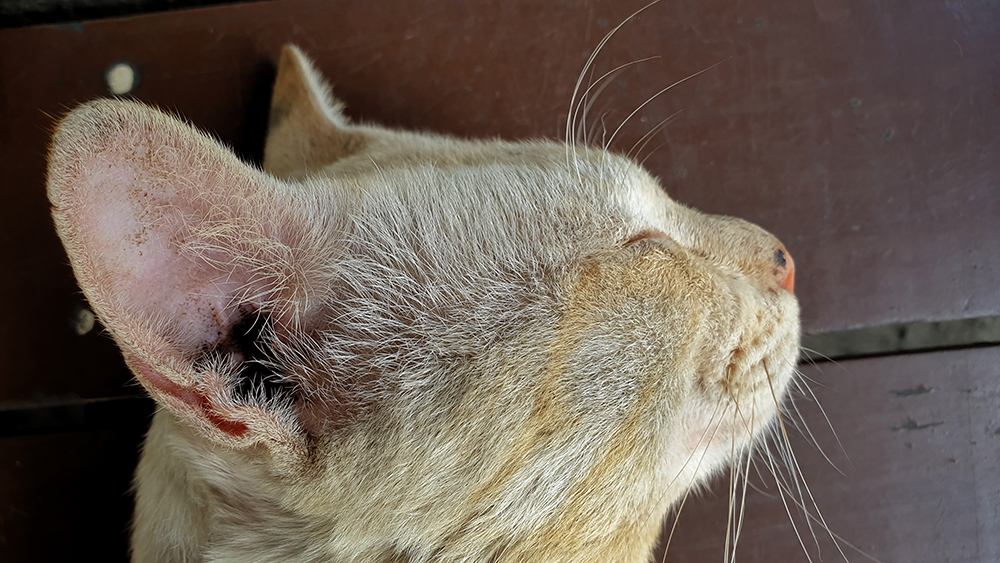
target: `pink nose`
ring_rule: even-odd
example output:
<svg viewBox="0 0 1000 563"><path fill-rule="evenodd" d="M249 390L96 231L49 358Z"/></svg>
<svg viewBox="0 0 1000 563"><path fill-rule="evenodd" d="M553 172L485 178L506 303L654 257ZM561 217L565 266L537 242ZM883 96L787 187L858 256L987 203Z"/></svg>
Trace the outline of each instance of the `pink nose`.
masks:
<svg viewBox="0 0 1000 563"><path fill-rule="evenodd" d="M780 287L794 293L795 267L794 261L789 252L783 248L775 251L774 258L776 266L774 273Z"/></svg>

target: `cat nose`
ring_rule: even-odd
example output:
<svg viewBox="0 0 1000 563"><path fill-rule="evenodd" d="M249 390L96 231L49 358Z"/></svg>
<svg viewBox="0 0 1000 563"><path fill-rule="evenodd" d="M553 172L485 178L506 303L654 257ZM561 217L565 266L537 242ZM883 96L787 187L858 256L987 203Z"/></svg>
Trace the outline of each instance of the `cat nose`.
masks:
<svg viewBox="0 0 1000 563"><path fill-rule="evenodd" d="M779 286L790 292L794 292L795 265L793 259L786 249L780 248L774 252L774 259L775 267L773 272Z"/></svg>

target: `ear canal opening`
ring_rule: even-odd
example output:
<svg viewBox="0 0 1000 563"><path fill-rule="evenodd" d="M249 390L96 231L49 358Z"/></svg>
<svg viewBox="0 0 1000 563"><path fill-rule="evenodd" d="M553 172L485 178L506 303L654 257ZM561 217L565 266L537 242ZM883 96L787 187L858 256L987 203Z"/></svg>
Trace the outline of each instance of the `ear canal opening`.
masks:
<svg viewBox="0 0 1000 563"><path fill-rule="evenodd" d="M203 355L203 359L211 355L231 356L239 359L240 364L231 393L234 399L245 404L260 403L270 403L276 401L294 401L297 397L296 387L287 379L287 374L283 372L274 349L274 321L270 315L250 307L240 307L237 320L233 324L227 335L223 335L213 348Z"/></svg>
<svg viewBox="0 0 1000 563"><path fill-rule="evenodd" d="M172 117L133 102L102 100L79 107L59 124L50 156L48 188L55 221L79 282L91 305L124 351L126 360L152 395L178 415L233 446L264 438L287 444L298 431L288 411L297 395L274 353L275 324L294 323L314 304L301 298L317 294L302 288L324 287L322 264L315 259L329 249L330 229L319 229L309 192L300 192L242 163L222 145Z"/></svg>

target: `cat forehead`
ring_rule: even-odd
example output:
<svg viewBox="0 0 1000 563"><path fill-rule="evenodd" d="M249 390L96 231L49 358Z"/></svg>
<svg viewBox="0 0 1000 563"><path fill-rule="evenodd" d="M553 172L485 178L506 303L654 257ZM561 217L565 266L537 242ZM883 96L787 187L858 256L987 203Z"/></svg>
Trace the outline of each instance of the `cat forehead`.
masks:
<svg viewBox="0 0 1000 563"><path fill-rule="evenodd" d="M405 206L416 205L424 211L454 212L479 214L485 211L502 212L504 217L571 218L574 212L587 216L597 214L653 220L660 214L657 208L668 204L669 200L656 181L643 169L626 159L608 152L592 149L569 151L565 145L549 142L505 143L462 142L457 141L433 154L425 155L404 152L362 155L356 159L333 164L310 178L310 182L322 184L333 178L339 186L331 196L340 196L358 203L373 201Z"/></svg>

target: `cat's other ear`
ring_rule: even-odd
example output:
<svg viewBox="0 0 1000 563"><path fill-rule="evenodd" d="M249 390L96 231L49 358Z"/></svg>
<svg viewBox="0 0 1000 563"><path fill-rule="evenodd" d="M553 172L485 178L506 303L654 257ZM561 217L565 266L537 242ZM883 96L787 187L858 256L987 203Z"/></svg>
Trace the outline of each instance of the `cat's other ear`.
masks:
<svg viewBox="0 0 1000 563"><path fill-rule="evenodd" d="M336 213L306 186L290 186L239 161L227 148L183 122L134 102L99 100L74 109L58 126L49 155L48 190L55 222L80 285L97 314L118 343L130 368L158 402L217 441L234 446L264 441L288 445L300 434L294 411L294 385L275 393L267 382L275 377L289 385L289 377L272 367L278 362L270 346L299 328L329 284L325 277L330 235L337 236Z"/></svg>
<svg viewBox="0 0 1000 563"><path fill-rule="evenodd" d="M294 45L286 45L282 50L272 97L264 154L263 169L280 178L304 178L311 172L365 149L368 139L363 133L351 128L342 112L343 104L332 97L330 89L309 59Z"/></svg>

